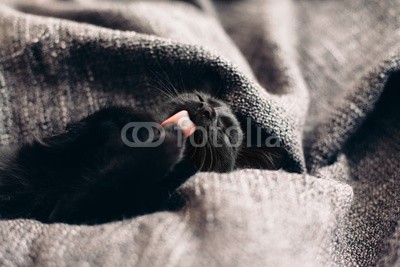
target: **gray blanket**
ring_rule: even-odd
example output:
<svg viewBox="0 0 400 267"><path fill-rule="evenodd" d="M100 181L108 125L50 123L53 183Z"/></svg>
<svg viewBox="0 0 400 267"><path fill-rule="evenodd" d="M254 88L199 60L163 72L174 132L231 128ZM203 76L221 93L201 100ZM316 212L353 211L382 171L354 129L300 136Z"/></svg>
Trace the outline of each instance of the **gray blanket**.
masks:
<svg viewBox="0 0 400 267"><path fill-rule="evenodd" d="M98 226L48 225L31 220L0 220L0 266L7 266L266 266L343 266L400 265L400 180L400 111L400 0L341 0L323 1L307 0L163 1L95 2L90 0L72 1L43 1L29 5L3 0L0 4L0 148L4 149L37 136L57 132L68 123L109 104L123 104L148 109L163 101L158 91L170 86L183 86L189 88L210 88L229 103L241 119L249 118L267 134L277 136L290 155L283 170L276 171L245 169L226 174L200 173L189 179L179 190L187 199L184 208L174 212L161 212Z"/></svg>

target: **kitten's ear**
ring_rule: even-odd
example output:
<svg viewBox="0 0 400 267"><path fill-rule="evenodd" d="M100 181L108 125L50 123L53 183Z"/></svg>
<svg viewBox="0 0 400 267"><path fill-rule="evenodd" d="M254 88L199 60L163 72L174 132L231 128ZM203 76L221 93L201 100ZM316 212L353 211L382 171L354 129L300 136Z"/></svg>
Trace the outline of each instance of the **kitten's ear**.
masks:
<svg viewBox="0 0 400 267"><path fill-rule="evenodd" d="M243 147L240 151L240 153L238 157L236 166L239 168L252 168L273 170L277 170L282 168L286 163L288 158L288 154L286 150L282 147L272 147L262 146L260 147Z"/></svg>

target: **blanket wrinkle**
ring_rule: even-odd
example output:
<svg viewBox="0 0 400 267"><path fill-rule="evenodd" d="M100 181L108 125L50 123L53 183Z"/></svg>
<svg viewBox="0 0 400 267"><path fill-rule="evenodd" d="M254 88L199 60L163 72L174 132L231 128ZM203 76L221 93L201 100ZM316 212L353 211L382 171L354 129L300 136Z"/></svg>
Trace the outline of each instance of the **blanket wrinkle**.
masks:
<svg viewBox="0 0 400 267"><path fill-rule="evenodd" d="M362 0L342 1L284 0L280 1L268 0L225 1L221 0L160 1L42 0L34 1L0 0L0 149L4 150L37 136L52 134L62 130L69 121L78 119L109 104L131 105L141 109L150 109L166 99L158 91L172 86L189 90L201 88L219 96L229 104L244 124L248 118L267 135L277 136L288 154L287 164L279 171L240 169L228 174L198 173L179 188L178 192L187 202L182 209L172 212L161 212L96 226L56 224L43 224L33 220L0 220L0 266L7 266L127 266L394 266L400 264L400 181L400 122L398 102L400 98L400 1Z"/></svg>

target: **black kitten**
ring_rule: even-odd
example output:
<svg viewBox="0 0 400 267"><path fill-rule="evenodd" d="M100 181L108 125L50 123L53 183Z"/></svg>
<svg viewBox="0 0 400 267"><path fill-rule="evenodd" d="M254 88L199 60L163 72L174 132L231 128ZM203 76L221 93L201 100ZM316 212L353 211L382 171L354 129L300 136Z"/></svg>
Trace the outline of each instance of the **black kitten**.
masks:
<svg viewBox="0 0 400 267"><path fill-rule="evenodd" d="M243 140L243 134L239 123L229 107L222 101L203 93L188 93L180 94L173 98L162 107L167 114L174 114L181 110L188 110L191 119L198 127L186 144L185 156L200 170L205 171L227 172L234 169L238 155L239 150Z"/></svg>
<svg viewBox="0 0 400 267"><path fill-rule="evenodd" d="M225 172L231 171L235 166L243 136L239 123L228 106L223 102L203 93L189 93L178 95L163 105L156 114L145 113L126 107L111 107L103 109L75 123L68 125L66 131L58 135L49 137L23 145L11 155L4 156L0 164L0 218L33 218L44 222L99 223L142 214L162 209L174 190L184 181L198 170ZM156 127L151 137L148 130L141 129L136 132L137 141L150 145L129 147L121 134L122 129L130 122L159 122L182 110L187 110L191 119L197 125L196 130L191 137L180 142L180 131L173 125L167 125L161 129ZM135 127L131 127L126 133L127 140L133 142L132 138ZM156 146L151 145L161 138L163 142Z"/></svg>

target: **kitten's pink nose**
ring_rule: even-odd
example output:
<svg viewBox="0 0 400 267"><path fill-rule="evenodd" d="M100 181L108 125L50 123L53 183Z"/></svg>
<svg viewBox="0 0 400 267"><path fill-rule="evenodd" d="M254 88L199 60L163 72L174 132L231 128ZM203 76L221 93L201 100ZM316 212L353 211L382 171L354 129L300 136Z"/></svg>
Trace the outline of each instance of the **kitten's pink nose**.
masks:
<svg viewBox="0 0 400 267"><path fill-rule="evenodd" d="M188 112L185 110L183 110L166 119L165 121L161 123L161 126L171 123L178 125L182 130L184 137L186 138L193 134L196 129L196 125L191 121Z"/></svg>

